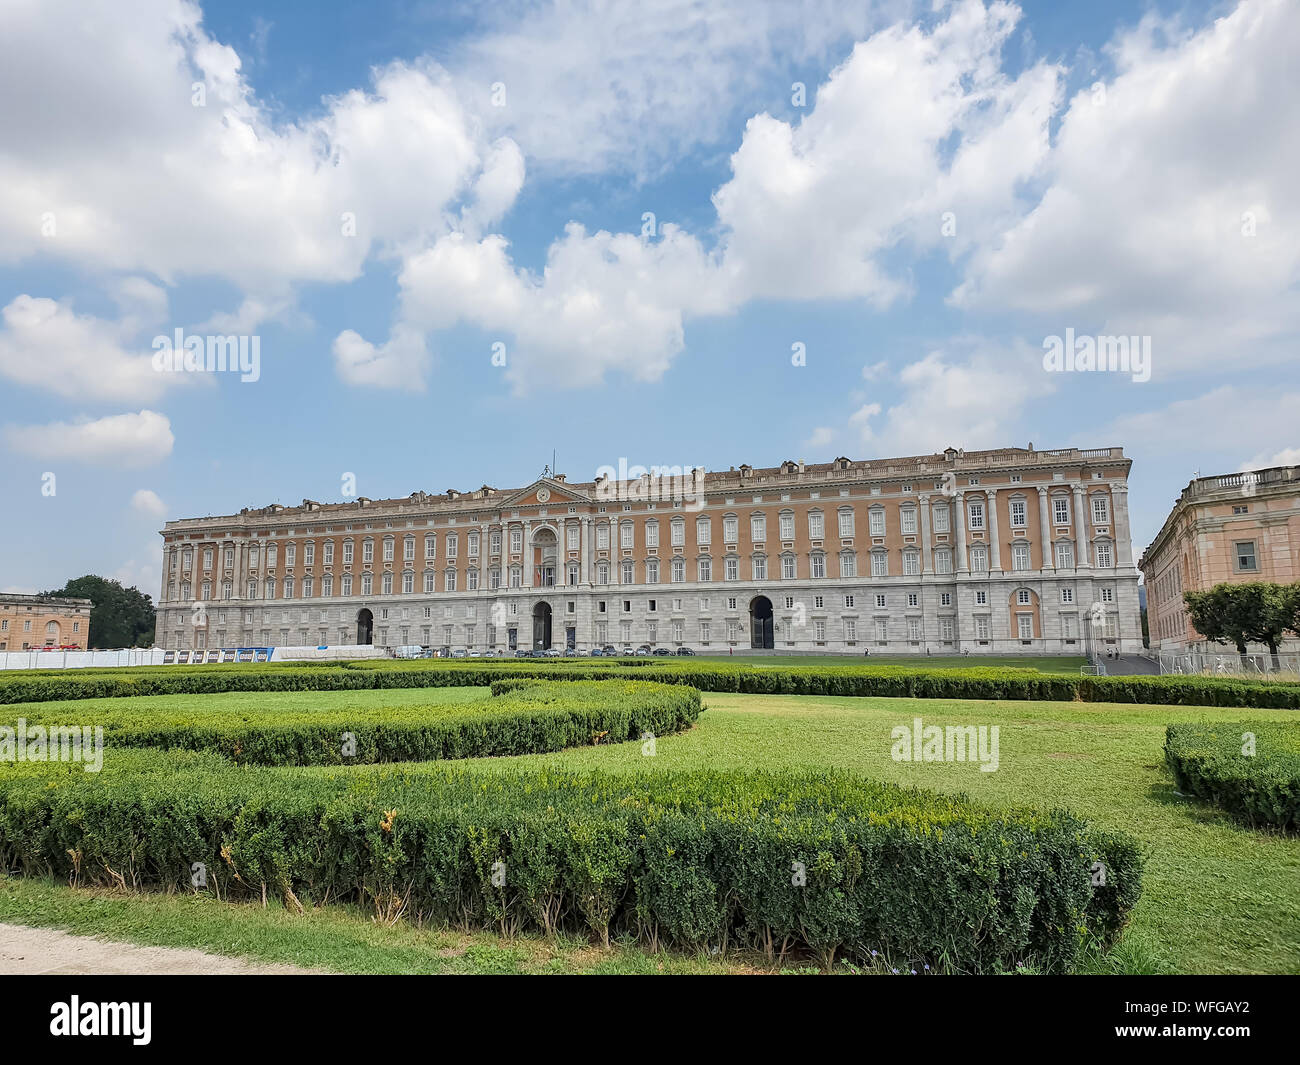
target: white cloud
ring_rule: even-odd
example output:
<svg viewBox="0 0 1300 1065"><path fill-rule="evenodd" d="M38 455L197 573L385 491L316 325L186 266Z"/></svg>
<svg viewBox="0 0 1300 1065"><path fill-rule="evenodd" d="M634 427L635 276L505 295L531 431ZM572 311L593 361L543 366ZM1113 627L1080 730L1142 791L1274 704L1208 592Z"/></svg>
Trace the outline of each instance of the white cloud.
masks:
<svg viewBox="0 0 1300 1065"><path fill-rule="evenodd" d="M519 140L529 157L545 168L571 172L623 171L642 176L726 135L738 107L752 98L790 98L789 66L816 69L845 39L858 39L876 26L912 13L916 0L878 0L869 4L845 4L835 0L803 0L799 3L754 4L745 0L649 0L633 5L610 4L595 0L534 5L511 1L478 8L489 22L449 61L486 124ZM505 87L505 106L491 106L491 90L498 83Z"/></svg>
<svg viewBox="0 0 1300 1065"><path fill-rule="evenodd" d="M143 593L157 600L161 589L161 572L157 561L148 561L140 562L133 558L117 567L110 576L118 581L125 587L136 587ZM151 559L157 552L153 545L148 545L142 556Z"/></svg>
<svg viewBox="0 0 1300 1065"><path fill-rule="evenodd" d="M819 426L814 428L808 439L804 441L803 447L819 452L829 447L835 439L835 432L831 427Z"/></svg>
<svg viewBox="0 0 1300 1065"><path fill-rule="evenodd" d="M124 467L144 466L163 461L171 452L175 442L167 416L146 409L138 412L115 415L94 420L21 426L5 426L5 437L10 447L17 451L56 461L62 461Z"/></svg>
<svg viewBox="0 0 1300 1065"><path fill-rule="evenodd" d="M1239 467L1239 471L1243 471L1293 465L1300 465L1300 447L1289 447L1270 454L1266 451L1243 463Z"/></svg>
<svg viewBox="0 0 1300 1065"><path fill-rule="evenodd" d="M513 201L518 165L506 143L492 145L462 104L447 72L426 59L376 69L370 91L356 89L327 100L322 115L296 123L276 123L244 79L238 54L206 34L198 5L187 0L122 0L108 8L88 8L77 0L49 0L39 4L8 5L0 38L0 98L40 100L40 107L7 107L0 112L0 257L12 262L39 253L111 270L146 271L167 282L183 276L223 278L271 303L283 299L294 281L344 281L356 278L371 252L389 253L448 231L456 205L477 195L485 218L499 218ZM194 83L203 84L204 106L194 106Z"/></svg>
<svg viewBox="0 0 1300 1065"><path fill-rule="evenodd" d="M1092 437L1123 442L1127 451L1154 456L1184 456L1191 462L1217 461L1228 467L1238 461L1228 457L1250 452L1260 457L1284 454L1282 450L1296 438L1296 427L1300 425L1300 391L1261 390L1251 386L1224 385L1199 396L1170 403L1161 409L1122 415Z"/></svg>
<svg viewBox="0 0 1300 1065"><path fill-rule="evenodd" d="M153 286L144 287L127 279L121 293L134 302L134 309L118 322L76 314L69 303L20 294L0 311L0 375L26 386L45 389L68 398L135 401L156 399L168 384L176 384L184 375L159 374L152 367L152 352L134 354L125 341L143 322L158 313L157 291Z"/></svg>
<svg viewBox="0 0 1300 1065"><path fill-rule="evenodd" d="M406 326L398 326L385 344L377 346L365 340L353 330L346 330L335 339L333 346L336 369L341 380L350 385L399 389L416 392L424 392L429 361L423 334Z"/></svg>
<svg viewBox="0 0 1300 1065"><path fill-rule="evenodd" d="M1052 313L1082 332L1151 335L1156 374L1294 358L1294 334L1300 319L1295 289L1300 280L1300 182L1300 95L1295 90L1294 56L1300 49L1300 8L1290 0L1245 0L1229 14L1194 34L1149 14L1137 28L1118 37L1109 49L1117 71L1099 104L1090 90L1076 94L1062 120L1051 156L1048 186L1036 208L975 254L965 281L952 296L957 305Z"/></svg>
<svg viewBox="0 0 1300 1065"><path fill-rule="evenodd" d="M139 489L132 496L131 505L134 509L152 518L162 518L167 512L167 506L156 493L148 489Z"/></svg>
<svg viewBox="0 0 1300 1065"><path fill-rule="evenodd" d="M903 394L889 405L874 401L863 405L850 416L849 426L857 432L861 446L871 454L889 455L931 454L953 445L970 450L1005 446L1029 401L1048 393L1052 387L1042 372L1038 358L1033 352L1000 350L977 344L972 352L962 355L936 351L902 368L897 377Z"/></svg>

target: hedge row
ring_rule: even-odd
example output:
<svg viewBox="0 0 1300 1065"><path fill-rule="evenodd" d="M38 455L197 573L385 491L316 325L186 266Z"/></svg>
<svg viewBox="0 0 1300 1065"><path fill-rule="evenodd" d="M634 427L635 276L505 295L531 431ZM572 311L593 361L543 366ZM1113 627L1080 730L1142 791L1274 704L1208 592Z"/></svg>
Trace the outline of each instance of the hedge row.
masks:
<svg viewBox="0 0 1300 1065"><path fill-rule="evenodd" d="M274 707L236 712L217 707L162 707L147 699L97 705L84 723L103 727L105 748L110 754L124 748L152 747L214 751L244 765L338 765L515 755L556 751L575 746L635 740L647 732L659 736L689 728L701 711L700 693L687 687L635 681L613 681L564 683L519 679L496 697L434 705L324 709ZM72 724L65 706L38 704L21 713L27 726ZM13 725L18 713L0 714L0 725Z"/></svg>
<svg viewBox="0 0 1300 1065"><path fill-rule="evenodd" d="M207 888L225 896L277 894L291 905L351 900L435 923L637 939L648 945L812 951L826 963L839 953L865 959L876 949L893 958L937 961L964 972L1006 971L1023 961L1054 972L1071 970L1086 944L1113 942L1139 896L1142 861L1136 844L1126 836L1101 832L1065 812L993 811L947 797L830 773L646 773L621 777L547 770L483 773L443 766L362 768L344 773L315 769L232 769L212 754L127 752L97 776L57 770L0 773L0 866L79 881L189 891L196 861L206 865Z"/></svg>
<svg viewBox="0 0 1300 1065"><path fill-rule="evenodd" d="M1233 723L1190 723L1170 725L1166 731L1165 756L1179 790L1196 798L1221 807L1251 827L1270 826L1285 830L1300 831L1300 726L1283 723L1241 722Z"/></svg>
<svg viewBox="0 0 1300 1065"><path fill-rule="evenodd" d="M966 669L918 668L909 666L764 668L720 663L646 663L635 666L591 663L455 662L350 664L329 668L198 669L188 673L183 666L156 672L122 671L113 675L0 678L0 703L140 695L258 691L344 690L489 685L493 679L510 676L560 680L636 678L690 686L699 690L764 694L1114 702L1129 703L1300 709L1300 684L1177 676L1093 677L1044 674L1034 670L979 667Z"/></svg>

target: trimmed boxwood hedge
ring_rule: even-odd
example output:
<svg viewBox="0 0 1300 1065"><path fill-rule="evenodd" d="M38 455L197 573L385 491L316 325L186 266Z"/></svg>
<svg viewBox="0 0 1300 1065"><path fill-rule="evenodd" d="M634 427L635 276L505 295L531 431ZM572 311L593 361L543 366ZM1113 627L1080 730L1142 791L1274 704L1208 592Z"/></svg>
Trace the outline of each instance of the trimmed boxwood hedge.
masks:
<svg viewBox="0 0 1300 1065"><path fill-rule="evenodd" d="M1187 723L1170 725L1166 730L1165 758L1180 791L1229 811L1236 818L1252 827L1267 826L1293 831L1300 830L1300 724L1249 721L1232 723ZM1254 755L1242 754L1249 735L1253 736Z"/></svg>
<svg viewBox="0 0 1300 1065"><path fill-rule="evenodd" d="M562 680L634 678L686 685L700 690L764 694L1104 702L1300 709L1300 684L1186 676L1078 677L1044 674L1035 670L982 667L945 669L898 666L757 667L724 663L662 663L647 661L636 666L593 662L442 661L409 663L354 663L309 669L278 666L173 667L80 677L72 675L0 678L0 703L140 695L255 691L346 690L488 685L495 679L510 676Z"/></svg>
<svg viewBox="0 0 1300 1065"><path fill-rule="evenodd" d="M658 736L688 729L701 712L700 693L687 687L639 681L558 682L520 679L491 697L442 705L411 705L329 709L272 707L269 711L232 711L222 708L161 708L148 699L96 704L77 723L103 727L106 752L145 747L215 751L242 765L344 765L543 753L596 742L621 742L640 738L646 731ZM68 706L37 704L0 714L0 725L11 725L22 715L28 726L69 724ZM343 734L351 734L356 752L343 756Z"/></svg>
<svg viewBox="0 0 1300 1065"><path fill-rule="evenodd" d="M126 751L96 776L65 766L21 766L0 770L0 866L80 881L190 891L193 862L205 862L209 889L223 896L279 895L289 904L353 901L443 924L631 938L647 944L808 950L827 963L838 953L866 959L876 949L892 958L937 961L961 972L1007 971L1021 961L1051 972L1070 971L1088 944L1108 945L1123 927L1140 893L1142 860L1136 843L1124 835L1097 831L1068 813L986 809L955 797L886 785L839 773L653 772L618 776L539 769L490 773L440 765L316 769L236 768L212 753ZM1097 861L1106 881L1094 887Z"/></svg>

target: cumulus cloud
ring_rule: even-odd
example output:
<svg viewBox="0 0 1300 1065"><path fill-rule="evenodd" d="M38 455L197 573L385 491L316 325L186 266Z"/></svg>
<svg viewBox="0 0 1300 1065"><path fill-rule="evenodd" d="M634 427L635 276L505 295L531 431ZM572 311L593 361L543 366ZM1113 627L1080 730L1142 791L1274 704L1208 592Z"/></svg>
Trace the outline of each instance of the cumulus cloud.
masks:
<svg viewBox="0 0 1300 1065"><path fill-rule="evenodd" d="M377 346L367 341L354 331L346 330L336 338L332 348L339 378L349 385L398 389L415 392L425 391L429 359L422 333L405 326L395 329L387 343Z"/></svg>
<svg viewBox="0 0 1300 1065"><path fill-rule="evenodd" d="M123 292L133 308L118 322L76 313L68 302L21 294L0 311L0 375L25 386L49 390L66 398L133 401L156 399L167 386L177 384L184 375L158 374L152 366L152 352L132 352L126 340L144 320L156 317L160 306L157 289L146 282L143 287L126 283Z"/></svg>
<svg viewBox="0 0 1300 1065"><path fill-rule="evenodd" d="M144 466L160 462L171 453L174 441L169 420L166 416L147 409L97 419L39 425L8 425L4 430L6 441L13 450L53 460L121 467Z"/></svg>
<svg viewBox="0 0 1300 1065"><path fill-rule="evenodd" d="M131 506L136 510L150 517L157 518L165 516L167 509L166 505L156 493L148 489L139 489L132 495Z"/></svg>
<svg viewBox="0 0 1300 1065"><path fill-rule="evenodd" d="M958 306L1052 312L1080 331L1152 336L1156 374L1295 358L1293 339L1300 317L1294 289L1300 280L1300 243L1293 237L1300 224L1300 95L1295 92L1294 56L1300 48L1300 10L1289 0L1244 0L1230 14L1195 32L1151 14L1109 47L1116 73L1101 94L1083 90L1069 102L1050 157L1045 190L1033 210L977 249L953 300Z"/></svg>

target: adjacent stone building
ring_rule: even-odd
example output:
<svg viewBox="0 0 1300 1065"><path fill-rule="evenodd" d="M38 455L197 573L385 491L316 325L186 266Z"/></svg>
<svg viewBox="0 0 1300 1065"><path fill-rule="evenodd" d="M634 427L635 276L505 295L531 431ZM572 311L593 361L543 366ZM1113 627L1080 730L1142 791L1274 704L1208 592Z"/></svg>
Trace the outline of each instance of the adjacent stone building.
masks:
<svg viewBox="0 0 1300 1065"><path fill-rule="evenodd" d="M89 599L17 594L0 594L0 651L18 651L45 648L86 650L92 603Z"/></svg>
<svg viewBox="0 0 1300 1065"><path fill-rule="evenodd" d="M549 473L525 487L342 502L263 507L225 516L166 522L156 642L174 648L340 644L419 645L505 652L523 648L689 647L703 654L755 649L797 652L952 654L1083 654L1092 643L1131 652L1142 649L1137 586L1128 523L1127 482L1130 464L1121 448L1038 450L1017 448L875 460L733 468L725 472L637 471L578 484Z"/></svg>
<svg viewBox="0 0 1300 1065"><path fill-rule="evenodd" d="M1223 651L1222 645L1208 643L1192 626L1183 599L1183 592L1206 590L1218 584L1258 581L1285 584L1300 581L1300 466L1286 466L1225 475L1196 478L1185 487L1158 535L1139 561L1147 591L1148 623L1151 648L1164 651L1198 650Z"/></svg>

